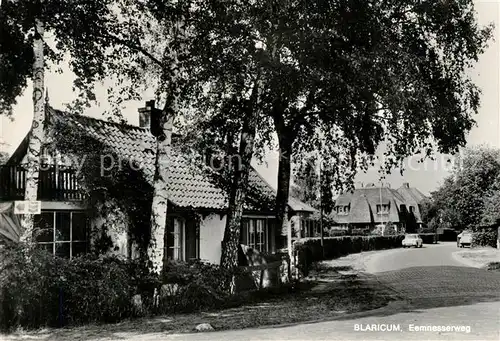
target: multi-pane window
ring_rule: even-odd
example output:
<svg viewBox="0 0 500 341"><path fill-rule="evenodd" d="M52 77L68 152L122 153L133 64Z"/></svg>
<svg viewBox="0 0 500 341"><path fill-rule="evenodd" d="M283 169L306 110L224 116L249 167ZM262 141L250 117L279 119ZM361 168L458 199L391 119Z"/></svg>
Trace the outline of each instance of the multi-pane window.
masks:
<svg viewBox="0 0 500 341"><path fill-rule="evenodd" d="M388 204L385 204L381 205L376 205L376 208L377 214L388 214L389 212L389 206Z"/></svg>
<svg viewBox="0 0 500 341"><path fill-rule="evenodd" d="M261 252L266 252L271 251L270 234L271 232L267 223L267 219L259 219L244 219L242 224L241 237L241 243L246 245Z"/></svg>
<svg viewBox="0 0 500 341"><path fill-rule="evenodd" d="M348 215L350 210L350 206L348 205L346 206L337 206L336 208L338 216L339 215Z"/></svg>
<svg viewBox="0 0 500 341"><path fill-rule="evenodd" d="M173 217L169 219L167 227L167 233L168 231L167 240L167 258L175 260L184 260L184 244L185 228L185 224L184 220L180 218L175 218Z"/></svg>
<svg viewBox="0 0 500 341"><path fill-rule="evenodd" d="M38 246L59 257L71 258L86 253L88 245L87 230L88 226L86 217L83 212L71 211L44 211L40 214L34 216L34 233Z"/></svg>

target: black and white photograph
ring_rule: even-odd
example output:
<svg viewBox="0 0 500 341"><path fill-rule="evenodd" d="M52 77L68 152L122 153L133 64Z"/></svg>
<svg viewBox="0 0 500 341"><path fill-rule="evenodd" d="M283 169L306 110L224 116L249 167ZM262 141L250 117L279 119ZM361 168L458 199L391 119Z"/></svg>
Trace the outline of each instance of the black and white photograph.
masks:
<svg viewBox="0 0 500 341"><path fill-rule="evenodd" d="M309 340L500 340L500 0L0 0L0 340L4 341Z"/></svg>

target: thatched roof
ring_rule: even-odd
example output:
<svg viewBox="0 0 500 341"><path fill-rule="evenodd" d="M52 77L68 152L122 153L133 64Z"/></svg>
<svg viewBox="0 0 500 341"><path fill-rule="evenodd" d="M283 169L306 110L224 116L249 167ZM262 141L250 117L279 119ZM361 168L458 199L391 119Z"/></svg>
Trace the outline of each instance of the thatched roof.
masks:
<svg viewBox="0 0 500 341"><path fill-rule="evenodd" d="M340 224L344 224L348 223L355 224L374 224L392 222L394 223L405 222L405 212L408 211L410 206L415 206L415 218L420 224L421 220L420 212L418 205L425 197L421 192L414 188L401 188L397 190L386 187L376 187L372 184L368 187L357 188L352 192L342 193L336 200L336 206L349 206L349 214L338 214L335 210L332 214L335 221ZM385 214L377 214L377 205L389 205L389 211Z"/></svg>

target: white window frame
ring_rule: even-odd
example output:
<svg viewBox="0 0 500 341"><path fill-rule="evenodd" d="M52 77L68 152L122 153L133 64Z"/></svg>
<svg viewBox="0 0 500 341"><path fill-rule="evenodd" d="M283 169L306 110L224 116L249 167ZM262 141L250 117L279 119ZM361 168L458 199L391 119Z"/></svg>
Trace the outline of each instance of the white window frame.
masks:
<svg viewBox="0 0 500 341"><path fill-rule="evenodd" d="M173 232L169 233L168 238L174 236L174 242L173 246L167 247L172 250L172 260L180 261L184 261L186 257L185 237L186 233L185 232L186 224L184 219L180 217L173 217Z"/></svg>
<svg viewBox="0 0 500 341"><path fill-rule="evenodd" d="M268 237L269 231L269 225L266 218L243 217L246 219L247 227L246 231L245 231L247 239L246 237L247 246L256 250L260 252L268 252L271 248L270 242ZM259 240L257 237L257 232L262 236ZM258 232L259 227L262 229Z"/></svg>

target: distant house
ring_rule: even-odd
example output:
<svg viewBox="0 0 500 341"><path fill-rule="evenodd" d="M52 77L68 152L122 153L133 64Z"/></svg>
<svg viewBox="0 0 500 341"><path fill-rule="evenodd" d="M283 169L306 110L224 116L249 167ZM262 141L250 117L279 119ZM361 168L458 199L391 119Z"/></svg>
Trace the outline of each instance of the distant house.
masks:
<svg viewBox="0 0 500 341"><path fill-rule="evenodd" d="M410 187L408 183L404 183L398 190L387 187L377 187L373 184L369 184L363 187L355 188L353 192L343 193L336 199L332 217L340 227L349 228L356 228L373 230L377 225L391 223L400 230L403 229L409 232L413 232L423 225L420 205L425 196L416 188Z"/></svg>
<svg viewBox="0 0 500 341"><path fill-rule="evenodd" d="M131 257L137 255L140 243L148 239L154 169L156 140L150 131L151 118L147 118L147 110L141 109L141 126L124 125L84 116L63 112L47 106L46 133L44 156L51 155L41 169L38 197L41 202L41 214L35 216L35 224L38 231L36 239L40 246L57 255L71 257L88 252L92 248L107 248L112 252ZM227 214L227 192L224 188L224 178L211 168L185 151L178 142L179 138L174 138L168 177L167 257L176 260L200 259L215 263L220 262L221 248ZM283 246L282 230L276 227L274 208L275 192L256 170L251 168L249 181L250 193L245 204L241 229L241 242L257 250L272 253ZM19 230L15 228L17 219L12 213L12 201L23 199L26 174L25 166L28 139L26 137L4 167L0 170L0 202L3 208L0 214L0 236L10 239L19 238ZM289 218L309 215L315 209L291 197L289 208ZM62 132L71 136L62 145L54 136Z"/></svg>

